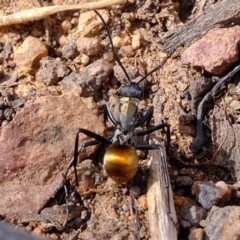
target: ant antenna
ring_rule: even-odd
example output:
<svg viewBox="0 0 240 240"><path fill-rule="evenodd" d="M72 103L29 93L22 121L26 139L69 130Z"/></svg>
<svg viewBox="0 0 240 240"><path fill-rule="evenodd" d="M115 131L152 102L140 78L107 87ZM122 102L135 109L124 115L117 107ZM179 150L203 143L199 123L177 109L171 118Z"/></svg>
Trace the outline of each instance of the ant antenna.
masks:
<svg viewBox="0 0 240 240"><path fill-rule="evenodd" d="M154 72L158 70L162 67L162 64L159 65L152 70L144 76L143 75L143 79L142 77L141 80L137 83L138 87L140 83L150 75Z"/></svg>
<svg viewBox="0 0 240 240"><path fill-rule="evenodd" d="M109 39L110 39L110 43L112 50L113 53L116 60L122 69L125 74L127 78L128 82L132 82L131 81L127 73L120 60L117 54L115 53L112 39L110 33L109 29L105 21L98 11L96 9L92 8L92 10L96 13L103 23L108 35Z"/></svg>

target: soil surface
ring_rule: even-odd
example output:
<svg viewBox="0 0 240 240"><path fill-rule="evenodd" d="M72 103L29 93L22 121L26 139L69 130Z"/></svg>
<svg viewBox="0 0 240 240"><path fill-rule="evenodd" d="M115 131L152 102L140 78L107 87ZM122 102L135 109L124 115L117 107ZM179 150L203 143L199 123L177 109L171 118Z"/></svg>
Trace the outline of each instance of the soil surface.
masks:
<svg viewBox="0 0 240 240"><path fill-rule="evenodd" d="M194 1L163 1L148 0L146 1L130 1L122 7L114 8L101 13L108 24L115 50L129 75L134 78L145 75L161 63L161 68L152 74L143 82L144 96L138 105L139 116L143 115L149 107L154 106L154 114L150 125L166 122L170 125L171 141L168 157L168 169L174 194L179 228L179 239L187 239L192 228L198 226L191 223L184 214L183 205L197 205L194 192L196 184L202 180L217 182L221 180L230 185L234 184L236 176L225 160L220 146L226 136L224 133L220 136L214 133L214 128L222 126L224 120L215 124L213 118L224 119L225 115L223 100L227 98L227 91L221 91L209 105L204 124L204 133L207 139L202 154L193 154L189 147L195 136L196 106L192 103L193 81L201 76L201 72L182 65L180 57L184 47L180 47L170 56L162 52L161 38L169 31L202 13L197 7L194 12ZM108 104L114 116L118 114L119 87L127 82L124 75L113 56L106 30L96 19L91 19L92 11L68 11L49 16L43 20L24 24L0 28L0 117L1 131L9 125L28 104L33 103L42 97L61 96L75 90L79 91L82 100L89 110L98 117L91 122L90 116L84 126L79 119L79 127L93 130L98 124L103 124L103 105ZM140 159L139 170L134 178L127 184L120 186L113 182L104 171L102 162L104 148L93 149L88 153L81 157L81 162L77 167L79 182L78 193L81 197L80 202L74 204L69 197L67 204L64 188L57 189L73 152L75 133L75 127L70 141L72 147L67 154L61 154L65 161L57 178L58 182L51 185L52 198L45 199L45 204L39 207L39 211L15 217L8 216L6 211L2 219L19 227L51 239L151 239L149 225L147 195L148 163L148 151L137 150ZM4 1L0 2L0 16L16 12L25 9L50 5L77 3L81 1L31 1ZM73 169L67 175L66 186L69 195L76 184ZM32 58L28 54L20 56L20 45L25 52L34 51L34 45L38 46L37 56L31 63L24 60ZM113 134L105 129L112 127L109 121L104 129L95 129L100 134L105 136ZM91 29L95 29L92 23L97 25L96 31L80 32L81 27L89 25ZM160 131L155 134L166 142L166 131ZM51 148L60 131L54 130ZM90 21L81 23L80 16L85 15ZM30 46L21 46L26 39L30 42ZM67 125L71 115L67 115L66 122L61 123ZM44 135L42 142L47 142L48 137ZM237 116L229 113L232 121ZM216 161L218 152L222 160ZM56 112L60 101L56 100ZM216 139L212 142L212 132ZM82 116L84 116L84 107L82 107ZM76 43L77 49L71 48ZM78 84L76 79L83 79ZM239 201L234 198L231 203ZM91 78L95 74L99 74L95 78ZM90 64L96 64L89 68Z"/></svg>

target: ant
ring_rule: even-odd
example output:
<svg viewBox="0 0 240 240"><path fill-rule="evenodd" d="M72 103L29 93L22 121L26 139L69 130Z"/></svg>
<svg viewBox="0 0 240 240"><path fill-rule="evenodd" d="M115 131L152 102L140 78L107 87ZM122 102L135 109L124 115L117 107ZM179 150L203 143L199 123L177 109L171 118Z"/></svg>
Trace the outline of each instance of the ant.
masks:
<svg viewBox="0 0 240 240"><path fill-rule="evenodd" d="M102 144L106 146L106 149L103 160L103 164L107 174L111 178L118 184L124 184L131 180L134 177L138 170L138 165L139 159L136 150L149 150L160 149L160 145L154 144L137 144L135 140L136 137L144 136L161 129L166 128L167 145L166 148L168 152L171 139L170 136L170 127L167 123L163 123L150 127L149 125L153 114L154 108L150 107L142 118L138 119L138 105L143 96L143 91L139 86L141 82L154 72L160 69L161 65L160 64L137 82L133 82L130 78L122 64L117 54L115 53L113 44L109 29L105 21L98 11L94 9L92 9L102 21L107 32L113 53L116 60L122 69L127 79L128 83L125 85L120 87L119 96L120 94L119 114L119 118L117 119L113 116L107 105L104 105L104 120L110 119L114 127L114 131L113 136L108 137L104 137L84 128L79 128L76 135L75 142L74 155L70 162L64 175L63 176L65 182L67 174L72 167L74 168L74 172L76 184L76 188L78 187L77 164L79 155L84 148L98 144ZM80 132L84 134L93 139L84 143L79 148L79 136ZM146 123L146 130L142 130L136 131L136 128L143 126Z"/></svg>

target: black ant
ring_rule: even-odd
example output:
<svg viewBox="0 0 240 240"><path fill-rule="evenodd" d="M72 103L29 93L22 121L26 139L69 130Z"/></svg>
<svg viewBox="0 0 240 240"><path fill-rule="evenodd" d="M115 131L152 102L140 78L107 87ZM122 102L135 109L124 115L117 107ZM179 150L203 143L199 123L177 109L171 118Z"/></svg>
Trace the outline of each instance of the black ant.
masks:
<svg viewBox="0 0 240 240"><path fill-rule="evenodd" d="M170 126L166 123L162 123L155 126L149 127L150 122L152 117L154 108L151 106L141 119L138 119L138 106L139 102L143 97L143 91L139 86L141 82L154 72L158 70L162 66L159 65L142 78L139 82L132 82L129 77L118 56L114 50L113 44L109 29L106 23L98 11L94 9L91 9L96 13L103 23L105 27L110 40L111 47L115 58L125 74L128 82L125 86L121 86L120 90L119 119L115 119L111 113L107 105L104 105L104 116L105 120L110 119L114 126L114 134L110 137L104 137L86 129L80 128L76 134L74 154L63 177L64 177L64 182L70 168L73 167L76 181L76 187L78 187L77 164L79 155L84 148L98 144L102 144L106 146L106 149L103 160L103 164L108 176L119 184L123 184L126 183L134 177L138 169L138 164L139 160L136 151L137 149L144 150L160 149L160 146L156 144L136 144L133 138L147 135L160 129L166 128L167 144L167 151L170 143ZM79 133L82 133L94 139L82 144L79 149ZM145 123L148 129L144 130L136 131L136 128L144 125Z"/></svg>

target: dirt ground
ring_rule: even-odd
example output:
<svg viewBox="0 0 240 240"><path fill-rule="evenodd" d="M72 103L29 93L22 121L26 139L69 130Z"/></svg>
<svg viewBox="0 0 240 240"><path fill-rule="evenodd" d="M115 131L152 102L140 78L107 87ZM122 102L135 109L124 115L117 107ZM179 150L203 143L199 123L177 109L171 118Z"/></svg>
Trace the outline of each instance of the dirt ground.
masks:
<svg viewBox="0 0 240 240"><path fill-rule="evenodd" d="M205 150L204 158L197 157L190 152L189 146L195 136L194 123L188 127L181 126L180 121L181 117L194 112L189 94L190 79L201 74L181 65L180 55L183 48L179 48L170 56L161 51L161 39L167 32L191 18L192 9L195 1L162 1L148 0L146 1L129 1L125 6L110 10L110 19L108 24L112 38L120 35L119 45L116 49L125 68L131 73L138 69L139 74L144 75L158 65L163 64L161 68L148 77L144 89L144 97L139 106L139 113L143 114L150 106L154 106L154 112L151 124L166 122L171 125L171 142L168 160L169 173L176 203L182 196L192 198L191 187L176 184L176 176L182 173L191 178L192 182L207 180L217 181L222 180L228 183L232 183L232 177L227 168L213 165L211 160L213 156L214 146L210 145ZM81 196L81 202L77 204L69 203L69 213L68 222L66 222L64 189L60 189L56 196L46 206L46 215L42 218L32 216L21 219L13 219L9 221L20 227L51 239L150 239L148 209L146 196L148 175L147 152L143 151L137 151L141 158L139 170L133 180L126 185L119 187L108 178L102 167L103 148L96 151L78 166L78 173L80 180L80 186L78 191ZM44 43L49 50L47 56L57 57L64 61L70 71L84 69L87 65L105 59L111 50L107 43L95 56L91 57L88 63L64 58L62 52L61 39L68 38L69 33L73 34L77 26L76 20L79 15L79 11L68 11L53 15L43 20L30 23L26 25L11 26L0 30L0 45L6 52L5 42L14 41L13 47L22 43L27 36L34 36ZM35 78L36 73L23 75L14 82L7 83L7 87L0 82L0 98L7 97L12 100L20 98L19 92L23 92L25 82L30 80L36 94L24 97L25 102L32 101L41 96L63 94L61 80L51 86L42 87ZM103 102L109 103L111 110L115 104L118 87L122 84L112 77L108 84L104 84L94 93L94 100L99 108L99 114L101 117L103 112L101 108ZM24 9L41 6L37 1L31 5L23 0L17 2L13 1L1 1L0 14L4 15ZM0 66L0 71L10 75L14 72L15 66L12 49L10 47L8 56ZM131 41L125 45L123 33L128 36L141 35L141 45L135 49L123 48L132 45ZM179 239L187 239L189 228L183 227L181 213L177 211L179 222ZM108 42L104 27L97 36L92 36L104 42ZM74 175L72 169L68 177L68 188L74 184ZM66 1L43 1L43 5L58 4L67 4ZM1 129L8 124L17 113L17 109L7 121L2 121ZM65 31L66 26L61 24L66 20L71 23L71 30ZM21 91L16 88L21 84ZM109 60L116 65L116 61ZM165 133L159 135L164 138ZM55 213L58 217L52 217ZM54 222L53 218L59 220ZM210 134L209 129L206 134Z"/></svg>

